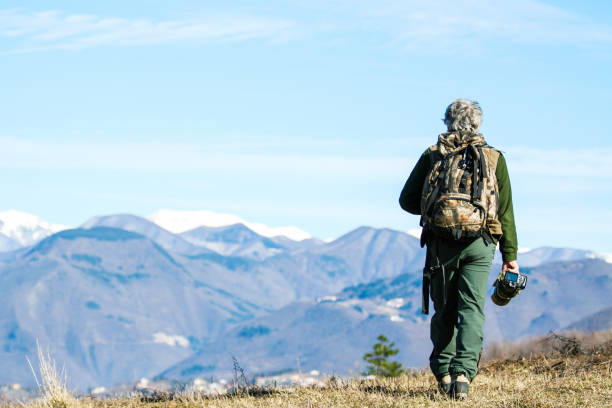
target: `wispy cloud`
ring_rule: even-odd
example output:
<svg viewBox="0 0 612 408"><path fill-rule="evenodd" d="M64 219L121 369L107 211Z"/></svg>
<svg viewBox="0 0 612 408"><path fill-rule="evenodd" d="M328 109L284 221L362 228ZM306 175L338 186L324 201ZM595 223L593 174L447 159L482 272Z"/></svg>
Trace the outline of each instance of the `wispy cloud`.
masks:
<svg viewBox="0 0 612 408"><path fill-rule="evenodd" d="M113 17L102 17L94 15L69 14L59 11L49 11L28 13L16 10L0 10L0 38L13 40L10 49L4 49L3 52L21 52L56 49L77 50L106 45L125 46L160 44L184 41L225 40L232 41L259 38L277 39L285 35L294 23L287 20L247 16L219 16L212 18L198 18L179 20L128 19Z"/></svg>
<svg viewBox="0 0 612 408"><path fill-rule="evenodd" d="M520 44L573 45L583 47L592 47L612 44L612 26L599 24L589 18L536 0L508 0L490 1L468 0L442 0L432 1L410 0L382 0L375 2L364 0L326 0L326 2L293 0L304 7L317 8L323 15L333 10L334 18L328 19L325 27L329 29L368 31L385 35L391 43L407 50L436 53L469 53L491 45Z"/></svg>
<svg viewBox="0 0 612 408"><path fill-rule="evenodd" d="M96 170L181 173L190 172L216 172L262 177L283 178L297 175L319 177L326 179L348 179L359 177L368 180L391 181L405 179L423 149L423 143L415 149L416 141L391 139L369 143L363 142L361 150L355 148L353 141L331 140L324 142L300 139L292 141L287 140L282 144L283 149L252 150L252 144L234 140L232 151L225 142L201 144L155 141L143 142L79 142L33 141L11 138L0 138L0 167L18 169L78 170ZM507 146L504 151L513 180L539 188L532 180L547 184L556 183L570 190L600 190L602 185L612 184L612 148L590 149L583 148L569 149L540 149L522 146ZM274 146L282 142L272 140L269 145Z"/></svg>
<svg viewBox="0 0 612 408"><path fill-rule="evenodd" d="M23 52L56 49L80 50L102 45L131 46L193 41L260 39L264 38L276 41L292 38L298 32L302 35L326 33L330 39L349 33L367 34L368 41L382 40L386 44L409 51L443 54L455 53L474 54L485 48L497 48L512 44L567 45L589 48L609 47L612 43L612 25L594 22L590 17L581 15L535 0L508 0L490 1L466 0L382 0L374 2L365 0L282 0L273 18L270 13L271 6L250 5L250 14L235 15L230 10L224 15L172 20L156 20L148 18L131 19L120 17L106 17L88 14L72 14L60 11L27 12L19 10L0 10L0 36L11 45L4 52Z"/></svg>
<svg viewBox="0 0 612 408"><path fill-rule="evenodd" d="M326 178L347 178L358 176L368 180L391 177L404 172L413 164L404 158L385 155L368 155L363 153L347 156L342 151L314 152L310 154L278 152L271 153L235 151L230 153L223 146L186 144L167 142L152 142L144 144L135 142L103 143L72 142L68 143L18 140L2 137L0 141L0 167L20 169L79 170L95 170L184 173L195 172L217 173L281 178L291 175L316 176Z"/></svg>
<svg viewBox="0 0 612 408"><path fill-rule="evenodd" d="M612 148L604 147L597 149L592 148L588 149L581 148L569 149L543 149L521 146L507 148L505 155L510 159L514 173L528 175L537 175L549 177L557 177L566 179L574 177L581 179L585 183L604 179L612 182Z"/></svg>

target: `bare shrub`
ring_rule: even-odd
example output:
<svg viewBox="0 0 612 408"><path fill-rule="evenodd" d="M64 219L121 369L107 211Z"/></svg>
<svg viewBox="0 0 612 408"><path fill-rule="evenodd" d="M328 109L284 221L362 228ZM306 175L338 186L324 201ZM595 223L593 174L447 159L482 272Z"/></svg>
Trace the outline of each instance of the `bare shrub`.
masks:
<svg viewBox="0 0 612 408"><path fill-rule="evenodd" d="M248 392L250 386L248 381L244 369L240 365L236 357L232 355L233 369L233 385L234 393L241 393Z"/></svg>
<svg viewBox="0 0 612 408"><path fill-rule="evenodd" d="M544 355L576 355L586 353L591 353L602 347L612 344L612 330L608 331L594 332L588 333L573 331L567 332L560 334L552 332L547 335L513 342L493 342L486 346L483 352L482 362L493 360L529 358Z"/></svg>

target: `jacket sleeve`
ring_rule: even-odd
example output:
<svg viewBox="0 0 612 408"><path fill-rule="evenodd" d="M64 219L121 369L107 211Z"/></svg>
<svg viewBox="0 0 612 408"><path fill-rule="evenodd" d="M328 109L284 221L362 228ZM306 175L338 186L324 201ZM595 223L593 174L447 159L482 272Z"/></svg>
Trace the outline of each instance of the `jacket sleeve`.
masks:
<svg viewBox="0 0 612 408"><path fill-rule="evenodd" d="M502 229L503 234L499 242L500 250L504 262L513 261L517 259L518 243L513 209L511 185L506 163L504 156L500 153L496 170L496 174L499 190L499 207L498 214Z"/></svg>
<svg viewBox="0 0 612 408"><path fill-rule="evenodd" d="M421 212L420 204L423 185L428 172L429 172L431 164L429 148L423 153L412 171L401 192L399 199L399 203L402 209L412 214L420 214Z"/></svg>

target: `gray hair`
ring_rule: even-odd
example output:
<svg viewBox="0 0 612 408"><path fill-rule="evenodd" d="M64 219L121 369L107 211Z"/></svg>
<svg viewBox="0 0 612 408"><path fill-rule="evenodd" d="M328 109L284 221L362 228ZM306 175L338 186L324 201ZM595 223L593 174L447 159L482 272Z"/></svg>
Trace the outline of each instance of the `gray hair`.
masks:
<svg viewBox="0 0 612 408"><path fill-rule="evenodd" d="M476 133L482 121L482 110L478 102L460 98L454 101L447 107L443 121L447 127L449 132L457 132L462 135L470 135Z"/></svg>

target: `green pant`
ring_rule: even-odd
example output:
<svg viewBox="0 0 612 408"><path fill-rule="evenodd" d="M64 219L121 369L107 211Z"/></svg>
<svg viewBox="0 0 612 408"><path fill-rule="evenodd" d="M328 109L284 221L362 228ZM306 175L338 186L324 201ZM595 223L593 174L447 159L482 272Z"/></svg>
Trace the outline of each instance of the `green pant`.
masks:
<svg viewBox="0 0 612 408"><path fill-rule="evenodd" d="M431 294L435 312L431 321L431 339L433 343L433 350L430 357L430 367L435 376L439 379L447 374L456 375L463 373L471 380L476 376L483 342L484 308L488 278L495 249L495 244L486 245L483 239L479 238L468 243L436 239L429 243L427 252L428 260L435 262L435 255L445 267L445 285L444 285L442 273L438 273L431 278ZM446 286L446 303L444 303L443 289Z"/></svg>

